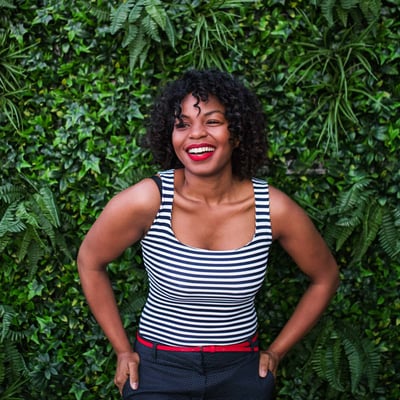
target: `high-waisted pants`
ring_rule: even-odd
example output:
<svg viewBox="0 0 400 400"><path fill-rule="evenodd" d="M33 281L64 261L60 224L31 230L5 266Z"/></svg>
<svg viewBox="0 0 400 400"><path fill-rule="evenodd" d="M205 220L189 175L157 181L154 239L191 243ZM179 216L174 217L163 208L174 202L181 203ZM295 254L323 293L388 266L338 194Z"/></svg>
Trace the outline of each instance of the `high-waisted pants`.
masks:
<svg viewBox="0 0 400 400"><path fill-rule="evenodd" d="M273 400L274 378L270 371L265 378L259 377L259 355L258 351L250 352L178 352L159 350L156 345L151 349L136 341L134 350L140 355L139 378L139 387L136 391L131 388L128 379L123 389L123 400Z"/></svg>

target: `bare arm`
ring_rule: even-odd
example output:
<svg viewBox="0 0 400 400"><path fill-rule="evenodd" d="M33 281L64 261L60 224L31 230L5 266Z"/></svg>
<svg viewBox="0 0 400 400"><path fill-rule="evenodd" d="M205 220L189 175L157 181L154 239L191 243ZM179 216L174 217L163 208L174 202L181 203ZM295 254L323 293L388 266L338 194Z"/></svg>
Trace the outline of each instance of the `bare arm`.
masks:
<svg viewBox="0 0 400 400"><path fill-rule="evenodd" d="M273 236L280 243L283 248L292 258L298 266L310 279L310 284L297 305L292 315L279 334L271 344L260 360L260 375L264 377L268 369L275 373L278 363L291 348L306 335L306 334L316 323L328 305L339 284L339 274L336 262L324 241L305 212L293 201L287 196L271 186L270 190L271 202L271 217Z"/></svg>
<svg viewBox="0 0 400 400"><path fill-rule="evenodd" d="M150 226L156 214L160 204L159 193L155 183L147 179L116 195L107 205L84 239L78 253L78 269L83 290L91 310L96 319L114 348L118 358L117 371L115 381L120 390L129 373L132 385L138 382L137 373L137 367L139 360L138 355L134 353L123 326L110 281L106 269L107 264L118 257L128 247L142 238Z"/></svg>

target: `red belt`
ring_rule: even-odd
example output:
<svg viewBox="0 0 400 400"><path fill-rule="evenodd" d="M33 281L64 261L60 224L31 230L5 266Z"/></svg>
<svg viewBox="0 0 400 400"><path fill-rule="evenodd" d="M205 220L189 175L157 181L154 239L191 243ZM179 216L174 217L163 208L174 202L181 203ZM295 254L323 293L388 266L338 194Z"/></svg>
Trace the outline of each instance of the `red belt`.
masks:
<svg viewBox="0 0 400 400"><path fill-rule="evenodd" d="M175 352L254 352L259 350L257 343L257 332L250 340L240 343L229 345L218 345L196 346L191 347L183 346L184 347L177 346L173 346L158 344L147 340L137 334L137 338L138 342L147 347L151 348L155 348L158 350L170 351Z"/></svg>

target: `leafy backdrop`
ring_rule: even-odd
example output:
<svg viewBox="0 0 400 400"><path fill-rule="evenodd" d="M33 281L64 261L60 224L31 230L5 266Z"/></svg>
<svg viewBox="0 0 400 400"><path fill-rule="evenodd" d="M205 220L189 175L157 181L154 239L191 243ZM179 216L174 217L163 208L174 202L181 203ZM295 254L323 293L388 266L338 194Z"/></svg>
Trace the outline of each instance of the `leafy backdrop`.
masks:
<svg viewBox="0 0 400 400"><path fill-rule="evenodd" d="M260 96L268 120L269 162L259 175L288 193L304 207L324 235L341 266L342 285L320 324L283 360L278 381L277 399L366 399L394 400L400 397L399 366L400 184L400 116L399 109L400 7L397 0L297 1L273 0L247 1L223 0L171 2L154 0L120 1L90 0L44 1L0 0L0 151L2 166L0 178L0 248L1 252L0 331L0 399L119 399L112 382L115 361L110 347L88 311L78 281L74 258L84 234L112 195L157 170L147 150L140 146L149 106L159 87L188 68L217 66L238 75ZM307 283L277 245L272 252L266 284L257 300L262 342L270 341L288 317ZM126 327L132 335L147 291L139 247L133 247L109 268Z"/></svg>

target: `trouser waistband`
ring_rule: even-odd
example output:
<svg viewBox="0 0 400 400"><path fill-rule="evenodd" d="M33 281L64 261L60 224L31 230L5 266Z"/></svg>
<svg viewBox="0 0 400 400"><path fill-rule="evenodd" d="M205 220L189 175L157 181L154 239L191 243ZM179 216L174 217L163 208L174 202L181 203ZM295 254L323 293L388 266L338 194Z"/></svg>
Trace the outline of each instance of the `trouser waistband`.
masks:
<svg viewBox="0 0 400 400"><path fill-rule="evenodd" d="M248 340L244 342L230 345L217 345L195 346L172 346L155 343L143 338L137 332L137 341L146 347L151 348L155 348L158 350L176 352L211 352L209 353L217 352L255 352L259 350L258 343L257 345L258 334L256 333L253 337Z"/></svg>

